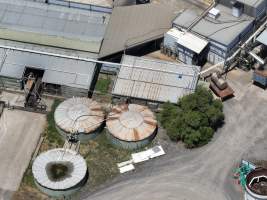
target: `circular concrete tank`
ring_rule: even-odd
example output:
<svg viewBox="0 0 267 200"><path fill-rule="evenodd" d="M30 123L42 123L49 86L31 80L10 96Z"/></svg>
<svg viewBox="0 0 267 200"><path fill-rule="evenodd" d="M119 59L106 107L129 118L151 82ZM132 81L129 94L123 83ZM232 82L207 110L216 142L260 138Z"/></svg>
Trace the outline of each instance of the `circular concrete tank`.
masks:
<svg viewBox="0 0 267 200"><path fill-rule="evenodd" d="M71 150L67 149L59 148L61 149L54 149L40 154L34 161L32 166L32 170L35 182L38 188L43 192L49 196L54 197L61 198L69 196L77 191L86 183L88 176L87 164L86 163L82 156Z"/></svg>
<svg viewBox="0 0 267 200"><path fill-rule="evenodd" d="M56 108L54 116L56 127L59 133L65 138L72 133L79 132L79 139L81 142L85 142L95 137L99 133L100 133L104 126L104 120L105 116L103 111L101 107L97 102L92 100L88 98L80 98L76 97L74 98L68 99L63 102Z"/></svg>
<svg viewBox="0 0 267 200"><path fill-rule="evenodd" d="M113 107L112 111L108 116L106 123L108 131L107 136L113 144L119 147L127 149L136 149L144 146L151 142L155 136L157 132L157 122L153 113L148 107L134 104L123 104L125 105L120 105Z"/></svg>
<svg viewBox="0 0 267 200"><path fill-rule="evenodd" d="M262 168L254 170L247 175L246 179L245 196L245 200L267 200L267 169L263 169Z"/></svg>

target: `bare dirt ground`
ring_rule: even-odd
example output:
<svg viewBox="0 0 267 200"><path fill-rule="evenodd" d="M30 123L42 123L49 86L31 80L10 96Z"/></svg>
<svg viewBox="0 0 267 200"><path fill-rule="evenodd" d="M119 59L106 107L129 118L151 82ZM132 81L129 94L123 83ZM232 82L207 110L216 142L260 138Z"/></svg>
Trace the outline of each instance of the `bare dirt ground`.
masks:
<svg viewBox="0 0 267 200"><path fill-rule="evenodd" d="M267 123L265 122L267 114L267 92L253 85L250 79L250 73L246 73L239 70L235 70L228 75L229 82L236 92L236 97L224 102L225 124L222 128L218 130L213 140L207 146L193 150L181 152L179 149L163 147L167 150L167 155L161 158L140 165L135 172L125 175L110 183L95 193L85 195L80 199L101 200L105 199L114 200L120 200L124 199L133 200L145 200L149 199L158 200L190 200L194 199L207 200L241 200L243 195L240 187L232 177L232 171L238 164L242 158L247 158L266 159L266 155Z"/></svg>
<svg viewBox="0 0 267 200"><path fill-rule="evenodd" d="M16 110L9 110L5 109L0 120L0 162L1 160L0 169L0 200L12 199L11 198L12 193L18 189L22 178L25 171L31 159L33 153L38 142L40 135L43 131L46 121L45 115Z"/></svg>

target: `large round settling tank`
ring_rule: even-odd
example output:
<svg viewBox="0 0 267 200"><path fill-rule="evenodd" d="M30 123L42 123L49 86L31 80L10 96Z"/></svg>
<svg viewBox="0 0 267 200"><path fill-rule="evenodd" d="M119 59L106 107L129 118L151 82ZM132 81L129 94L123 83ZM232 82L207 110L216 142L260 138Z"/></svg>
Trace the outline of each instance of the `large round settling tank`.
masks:
<svg viewBox="0 0 267 200"><path fill-rule="evenodd" d="M43 153L38 156L34 161L32 166L32 170L35 182L38 188L43 192L48 195L52 197L58 197L60 198L68 196L74 193L80 189L86 182L88 177L87 165L85 161L82 156L71 150L67 149L59 148L61 149L54 149Z"/></svg>
<svg viewBox="0 0 267 200"><path fill-rule="evenodd" d="M104 126L104 117L105 119L104 113L101 107L97 102L92 100L88 98L72 98L63 102L56 108L54 116L57 130L61 135L65 138L72 133L76 133L79 132L79 139L81 142L85 142L95 137L101 131Z"/></svg>
<svg viewBox="0 0 267 200"><path fill-rule="evenodd" d="M106 123L108 131L107 134L108 137L113 144L119 147L127 149L136 149L144 146L151 142L155 136L157 132L157 122L153 113L148 107L134 104L126 104L124 105L120 105L113 107L112 111L108 116Z"/></svg>
<svg viewBox="0 0 267 200"><path fill-rule="evenodd" d="M254 170L247 175L246 179L246 183L245 200L267 200L267 169L261 169L263 168Z"/></svg>

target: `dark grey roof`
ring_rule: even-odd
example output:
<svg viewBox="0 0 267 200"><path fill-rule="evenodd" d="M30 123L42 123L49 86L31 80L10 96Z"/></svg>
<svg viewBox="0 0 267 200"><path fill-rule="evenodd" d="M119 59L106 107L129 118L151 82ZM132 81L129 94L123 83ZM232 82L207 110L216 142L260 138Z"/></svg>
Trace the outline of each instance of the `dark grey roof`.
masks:
<svg viewBox="0 0 267 200"><path fill-rule="evenodd" d="M12 78L21 79L23 75L25 67L31 67L39 69L43 69L45 71L43 77L43 82L74 87L78 88L89 89L95 70L95 63L65 58L49 55L45 55L37 53L25 52L17 50L9 50L4 48L0 48L0 64L1 62L0 71L0 76L3 76Z"/></svg>
<svg viewBox="0 0 267 200"><path fill-rule="evenodd" d="M264 0L236 0L239 2L252 7L255 8L256 8L261 4L262 4L263 1L266 1ZM230 1L232 0L228 0Z"/></svg>
<svg viewBox="0 0 267 200"><path fill-rule="evenodd" d="M174 12L168 5L162 4L150 3L152 4L132 5L134 6L117 7L113 10L104 38L100 53L100 57L106 56L122 51L126 46L129 47L135 46L144 42L163 37L164 32L171 28L171 23L175 16Z"/></svg>
<svg viewBox="0 0 267 200"><path fill-rule="evenodd" d="M200 71L200 67L171 62L148 58L140 57L129 56L123 55L122 65L111 94L115 95L138 98L143 99L160 102L165 102L169 101L173 103L177 103L180 98L185 95L191 93L195 90L198 80L198 75Z"/></svg>
<svg viewBox="0 0 267 200"><path fill-rule="evenodd" d="M229 8L220 4L219 4L214 8L220 10L220 16L215 20L208 17L207 16L199 21L192 29L191 31L220 43L227 46L233 42L248 26L252 23L254 19L244 14L239 18L234 17L232 14L232 10ZM188 28L193 21L199 16L202 11L198 10L194 10L190 9L185 11L178 16L174 21L174 25L185 28Z"/></svg>
<svg viewBox="0 0 267 200"><path fill-rule="evenodd" d="M76 49L98 53L101 45L107 24L109 20L109 15L103 13L86 11L78 9L74 9L58 6L49 5L40 3L17 0L0 0L0 37L4 39L8 39L20 41L61 47L66 48ZM103 16L105 16L105 20L103 23Z"/></svg>

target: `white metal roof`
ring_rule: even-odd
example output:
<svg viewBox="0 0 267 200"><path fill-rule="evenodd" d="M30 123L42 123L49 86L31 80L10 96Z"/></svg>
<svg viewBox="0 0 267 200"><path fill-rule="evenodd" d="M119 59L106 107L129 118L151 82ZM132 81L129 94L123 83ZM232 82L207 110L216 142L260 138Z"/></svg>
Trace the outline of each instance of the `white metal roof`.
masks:
<svg viewBox="0 0 267 200"><path fill-rule="evenodd" d="M101 107L97 102L92 100L93 99L86 98L82 98L74 97L72 98L67 100L63 102L56 108L54 116L56 124L63 130L70 133L74 131L75 132L79 131L83 133L89 133L93 131L99 127L104 121L104 113Z"/></svg>
<svg viewBox="0 0 267 200"><path fill-rule="evenodd" d="M42 153L35 159L33 163L32 168L33 175L36 181L41 185L47 188L55 190L61 190L70 188L74 186L80 182L85 176L87 172L87 165L85 161L82 156L71 150L67 149L59 148L60 149L55 149ZM64 162L70 162L72 165L72 169L70 174L60 180L54 181L50 179L47 170L47 165L51 164L60 163L64 164Z"/></svg>
<svg viewBox="0 0 267 200"><path fill-rule="evenodd" d="M215 8L211 8L213 9L209 10L209 14L216 16L220 13L220 10L219 10Z"/></svg>
<svg viewBox="0 0 267 200"><path fill-rule="evenodd" d="M83 61L75 60L67 58L62 58L55 56L45 55L36 53L24 52L17 50L11 50L0 48L0 64L1 62L0 71L0 76L4 76L12 78L21 79L24 73L25 67L30 67L44 70L44 73L42 81L46 83L50 83L55 84L68 86L78 88L89 89L95 70L95 63Z"/></svg>
<svg viewBox="0 0 267 200"><path fill-rule="evenodd" d="M165 102L169 101L173 103L177 103L179 99L183 96L191 93L195 90L198 80L198 75L200 71L200 67L196 66L164 61L160 60L141 57L128 56L124 56L121 64L125 64L128 66L122 65L112 91L112 95L131 97L148 100L159 102Z"/></svg>
<svg viewBox="0 0 267 200"><path fill-rule="evenodd" d="M257 38L256 40L261 43L267 46L267 30L264 30Z"/></svg>
<svg viewBox="0 0 267 200"><path fill-rule="evenodd" d="M189 32L184 32L180 31L176 28L172 28L166 33L170 35L177 39L177 43L181 45L182 46L186 47L186 48L191 50L198 54L207 46L208 43L209 42Z"/></svg>
<svg viewBox="0 0 267 200"><path fill-rule="evenodd" d="M157 122L154 115L152 111L148 109L148 107L135 104L128 104L130 105L125 104L125 105L114 106L106 121L107 127L110 133L115 137L121 140L128 141L139 141L147 138L152 135L157 127Z"/></svg>

